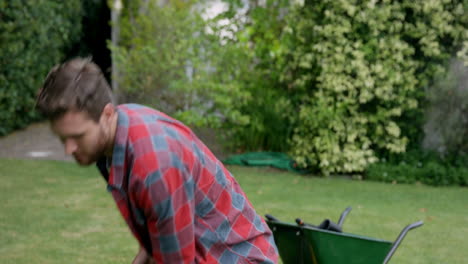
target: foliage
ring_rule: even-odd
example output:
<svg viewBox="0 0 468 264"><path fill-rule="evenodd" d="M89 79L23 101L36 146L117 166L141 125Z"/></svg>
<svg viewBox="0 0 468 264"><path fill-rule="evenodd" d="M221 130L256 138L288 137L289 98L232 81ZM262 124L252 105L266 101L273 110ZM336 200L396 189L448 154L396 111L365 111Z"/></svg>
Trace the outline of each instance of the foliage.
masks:
<svg viewBox="0 0 468 264"><path fill-rule="evenodd" d="M419 151L413 150L404 154L396 155L391 155L389 159L376 163L370 165L365 172L366 179L378 181L398 183L413 183L418 182L430 185L438 186L455 185L468 186L468 155L453 155L442 158L437 152L431 151Z"/></svg>
<svg viewBox="0 0 468 264"><path fill-rule="evenodd" d="M279 1L267 1L262 5L251 2L248 10L238 2L232 1L229 10L217 18L213 23L220 23L227 20L231 22L223 29L235 27L237 31L233 32L232 37L222 39L227 43L223 46L230 48L237 60L233 62L240 65L236 68L239 72L241 89L251 95L244 103L236 106L239 111L249 118L244 124L223 123L224 127L229 133L231 145L238 151L251 151L264 150L285 152L289 150L288 140L291 135L292 129L290 120L291 106L288 100L289 93L277 82L281 73L275 62L278 49L280 48L280 36L285 25L284 17L290 1L281 0ZM245 61L238 61L242 57Z"/></svg>
<svg viewBox="0 0 468 264"><path fill-rule="evenodd" d="M423 122L424 87L428 87L436 75L443 73L445 64L452 55L466 43L468 21L464 13L466 2L461 0L399 1L316 0L296 1L277 0L255 1L224 0L228 7L226 11L212 19L204 20L197 10L205 5L203 1L172 1L162 5L140 0L124 2L125 9L121 22L122 42L112 49L122 71L119 80L129 100L135 99L158 108L194 125L222 127L226 133L232 146L241 151L254 150L288 151L303 168L320 170L323 174L363 172L367 166L388 153L404 153L410 140L413 145L418 145L422 135L419 125Z"/></svg>
<svg viewBox="0 0 468 264"><path fill-rule="evenodd" d="M423 166L417 167L406 164L397 164L399 165L380 163L371 164L367 170L366 175L366 179L386 182L399 183L413 183L418 182L430 185L438 186L453 185L467 186L468 182L468 169L461 167L453 167L441 165L440 163L434 162L429 162Z"/></svg>
<svg viewBox="0 0 468 264"><path fill-rule="evenodd" d="M117 61L119 72L118 81L126 101L135 101L155 107L188 123L198 126L208 126L219 127L223 119L233 123L244 123L246 118L234 106L241 103L249 94L240 90L237 83L236 64L229 61L230 49L223 50L219 43L216 35L207 33L208 24L196 10L197 4L202 5L202 1L172 1L163 6L157 4L153 1L129 1L124 9L120 23L121 39L118 45L112 47L112 51ZM228 72L233 75L225 75L224 72ZM220 56L227 60L219 60ZM240 62L242 58L236 58Z"/></svg>
<svg viewBox="0 0 468 264"><path fill-rule="evenodd" d="M255 128L267 137L266 133L284 125L280 138L289 140L283 143L299 164L304 167L319 169L323 174L361 172L370 164L377 161L379 156L386 153L401 153L405 151L409 140L415 141L421 139L421 128L415 129L415 123L422 123L423 88L429 84L435 74L443 72L445 63L466 38L466 20L463 1L427 1L423 2L403 1L303 1L303 5L292 5L287 1L250 1L246 22L232 22L241 30L229 44L236 46L245 46L252 69L246 74L248 82L243 87L254 95L241 110L258 124L234 128L241 131L234 140L245 141L244 135L257 135ZM251 118L265 114L276 117L276 122L269 123L260 118ZM227 17L237 9L240 1L225 1L232 5ZM250 147L261 147L263 143L253 142ZM268 105L271 112L263 111L262 105ZM277 107L281 110L273 111Z"/></svg>
<svg viewBox="0 0 468 264"><path fill-rule="evenodd" d="M297 107L299 114L294 120L294 134L292 138L292 153L303 166L317 166L325 173L359 172L364 170L367 165L376 161L378 152L400 153L405 151L409 136L402 129L402 119L417 109L423 87L428 84L435 73L443 71L443 62L450 57L465 30L461 22L463 11L463 5L454 1L426 1L422 2L406 1L322 1L318 2L314 3L291 12L291 23L284 37L291 43L285 47L286 53L282 55L288 58L283 71L283 80L296 94L300 94L303 100L292 103Z"/></svg>
<svg viewBox="0 0 468 264"><path fill-rule="evenodd" d="M49 69L55 64L64 59L64 55L71 43L80 37L81 29L80 23L81 17L81 2L77 0L67 1L45 0L32 1L22 0L14 1L0 0L0 42L2 46L0 53L0 135L4 135L12 130L22 127L39 117L33 110L36 93Z"/></svg>

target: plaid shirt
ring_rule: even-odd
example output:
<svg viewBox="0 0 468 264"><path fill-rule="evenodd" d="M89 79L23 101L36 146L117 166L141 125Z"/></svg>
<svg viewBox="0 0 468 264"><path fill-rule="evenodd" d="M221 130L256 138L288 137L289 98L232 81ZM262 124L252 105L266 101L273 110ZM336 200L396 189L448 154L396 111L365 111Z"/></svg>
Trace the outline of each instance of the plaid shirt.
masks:
<svg viewBox="0 0 468 264"><path fill-rule="evenodd" d="M140 245L146 249L158 263L276 263L278 258L277 250L270 230L263 219L257 214L234 178L224 166L194 134L191 130L178 121L156 110L135 104L117 106L118 122L109 174L102 161L97 162L99 169L108 182L108 188L116 202L121 213Z"/></svg>

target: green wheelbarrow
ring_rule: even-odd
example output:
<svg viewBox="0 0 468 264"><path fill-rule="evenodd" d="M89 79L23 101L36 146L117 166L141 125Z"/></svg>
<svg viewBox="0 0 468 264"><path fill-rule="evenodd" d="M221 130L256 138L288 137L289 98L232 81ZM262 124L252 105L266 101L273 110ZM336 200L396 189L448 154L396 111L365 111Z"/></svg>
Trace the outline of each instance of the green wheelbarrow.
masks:
<svg viewBox="0 0 468 264"><path fill-rule="evenodd" d="M342 232L342 226L347 214L352 210L349 206L341 215L337 224L327 219L317 226L304 223L301 219L296 219L296 224L285 223L270 215L265 215L266 221L273 233L276 244L281 258L284 264L377 264L388 263L408 231L423 225L422 221L416 222L405 227L394 242L357 235Z"/></svg>

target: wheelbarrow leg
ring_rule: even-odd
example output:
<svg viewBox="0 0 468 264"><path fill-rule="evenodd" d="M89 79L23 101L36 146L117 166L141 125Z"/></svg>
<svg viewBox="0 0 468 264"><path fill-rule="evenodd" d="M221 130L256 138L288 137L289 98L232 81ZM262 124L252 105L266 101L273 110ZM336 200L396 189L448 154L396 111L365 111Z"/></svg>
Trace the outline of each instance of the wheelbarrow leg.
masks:
<svg viewBox="0 0 468 264"><path fill-rule="evenodd" d="M343 223L346 217L352 209L352 207L347 207L343 212L340 217L338 223L338 225L341 229L343 224Z"/></svg>
<svg viewBox="0 0 468 264"><path fill-rule="evenodd" d="M423 221L420 221L410 224L404 228L393 244L391 249L384 260L383 264L387 264L402 241L408 232L412 229L419 227L423 225Z"/></svg>

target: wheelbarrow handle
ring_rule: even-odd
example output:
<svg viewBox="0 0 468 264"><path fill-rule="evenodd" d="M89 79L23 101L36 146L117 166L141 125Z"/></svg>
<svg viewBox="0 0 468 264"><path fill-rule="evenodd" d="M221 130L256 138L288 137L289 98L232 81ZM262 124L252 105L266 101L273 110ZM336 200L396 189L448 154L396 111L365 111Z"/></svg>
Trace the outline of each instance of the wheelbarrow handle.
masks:
<svg viewBox="0 0 468 264"><path fill-rule="evenodd" d="M338 225L341 229L343 224L343 223L346 217L352 209L352 207L348 206L350 207L348 207L344 210L340 216L338 223Z"/></svg>
<svg viewBox="0 0 468 264"><path fill-rule="evenodd" d="M269 221L273 221L280 222L280 220L273 216L269 214L265 214L265 218Z"/></svg>
<svg viewBox="0 0 468 264"><path fill-rule="evenodd" d="M396 250L399 246L406 235L409 231L415 228L419 227L423 225L423 221L420 221L410 224L403 229L393 244L391 249L387 255L383 263L383 264L387 264L393 255Z"/></svg>

